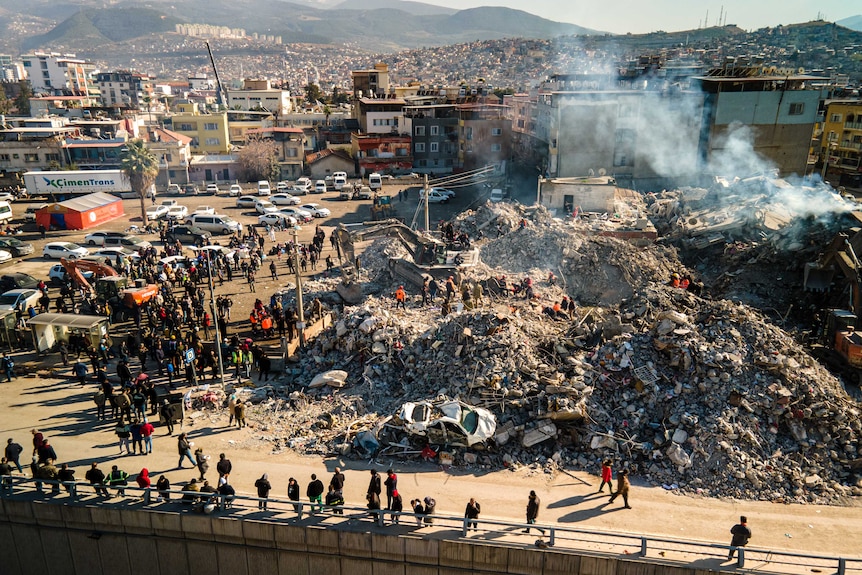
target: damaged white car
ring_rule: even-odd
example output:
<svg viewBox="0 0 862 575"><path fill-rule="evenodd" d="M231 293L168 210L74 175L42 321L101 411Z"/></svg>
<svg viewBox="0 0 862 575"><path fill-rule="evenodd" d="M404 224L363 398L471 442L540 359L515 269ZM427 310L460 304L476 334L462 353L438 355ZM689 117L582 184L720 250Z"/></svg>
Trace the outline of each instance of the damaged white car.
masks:
<svg viewBox="0 0 862 575"><path fill-rule="evenodd" d="M494 415L486 409L472 406L458 400L445 400L441 402L408 402L402 405L398 417L406 430L410 433L426 437L430 443L472 447L493 437L496 427L496 421Z"/></svg>

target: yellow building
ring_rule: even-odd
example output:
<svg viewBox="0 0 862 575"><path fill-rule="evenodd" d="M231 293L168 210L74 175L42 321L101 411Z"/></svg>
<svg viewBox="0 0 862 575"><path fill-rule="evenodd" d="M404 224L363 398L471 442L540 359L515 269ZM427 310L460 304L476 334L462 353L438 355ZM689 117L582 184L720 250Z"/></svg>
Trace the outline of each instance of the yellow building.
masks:
<svg viewBox="0 0 862 575"><path fill-rule="evenodd" d="M192 140L190 145L192 153L203 154L227 154L230 149L230 141L227 112L221 112L213 114L200 114L196 103L181 103L176 106L178 112L165 119L165 127L179 134L190 137Z"/></svg>
<svg viewBox="0 0 862 575"><path fill-rule="evenodd" d="M862 101L858 100L830 100L826 102L826 106L820 152L821 173L831 175L834 180L837 175L842 181L842 186L847 179L859 179L860 173L860 161L862 161ZM822 164L824 157L828 162L827 166Z"/></svg>

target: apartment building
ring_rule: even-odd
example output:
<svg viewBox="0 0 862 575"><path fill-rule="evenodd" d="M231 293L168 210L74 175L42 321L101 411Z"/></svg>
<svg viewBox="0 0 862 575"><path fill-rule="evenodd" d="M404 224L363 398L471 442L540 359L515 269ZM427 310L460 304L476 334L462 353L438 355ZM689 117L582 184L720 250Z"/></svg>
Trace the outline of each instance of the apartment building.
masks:
<svg viewBox="0 0 862 575"><path fill-rule="evenodd" d="M145 101L146 96L152 98L153 94L153 85L150 77L145 74L127 71L116 71L112 72L100 72L95 75L95 85L99 89L102 106L140 109L152 104Z"/></svg>
<svg viewBox="0 0 862 575"><path fill-rule="evenodd" d="M190 147L193 153L204 154L228 154L230 147L230 141L227 112L201 114L196 103L186 102L177 104L177 113L165 118L164 123L165 128L177 133L191 138Z"/></svg>
<svg viewBox="0 0 862 575"><path fill-rule="evenodd" d="M831 181L840 185L857 188L862 187L862 100L856 99L826 100L819 162L821 166L821 172Z"/></svg>
<svg viewBox="0 0 862 575"><path fill-rule="evenodd" d="M86 95L96 93L95 88L90 79L95 70L95 65L82 59L76 58L74 54L68 54L36 52L22 56L23 67L30 81L34 93L43 93L61 95Z"/></svg>

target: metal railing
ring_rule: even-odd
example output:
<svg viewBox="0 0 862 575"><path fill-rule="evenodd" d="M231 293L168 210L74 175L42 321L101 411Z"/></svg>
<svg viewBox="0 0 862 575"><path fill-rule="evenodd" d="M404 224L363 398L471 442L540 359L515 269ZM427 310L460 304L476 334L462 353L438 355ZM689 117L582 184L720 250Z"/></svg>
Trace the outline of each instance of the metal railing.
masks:
<svg viewBox="0 0 862 575"><path fill-rule="evenodd" d="M417 527L440 527L457 529L462 537L467 537L470 532L503 535L523 536L538 530L543 537L534 543L539 547L553 547L570 551L621 554L671 563L684 563L706 559L726 559L732 549L736 558L735 567L755 571L769 573L784 573L796 571L830 573L841 575L862 574L862 557L851 558L732 546L707 542L676 539L630 533L583 529L555 524L532 524L482 518L474 520L464 517L438 514L418 515L410 511L396 511L345 505L329 505L278 498L262 498L240 494L231 496L197 491L163 490L126 485L93 484L86 482L64 482L5 475L0 482L0 497L66 495L61 502L113 505L120 505L126 500L114 500L111 491L122 497L135 497L144 507L156 503L177 504L187 509L204 513L226 512L234 509L263 510L277 514L287 514L294 523L309 517L358 520L384 528L388 523L409 526L413 521Z"/></svg>

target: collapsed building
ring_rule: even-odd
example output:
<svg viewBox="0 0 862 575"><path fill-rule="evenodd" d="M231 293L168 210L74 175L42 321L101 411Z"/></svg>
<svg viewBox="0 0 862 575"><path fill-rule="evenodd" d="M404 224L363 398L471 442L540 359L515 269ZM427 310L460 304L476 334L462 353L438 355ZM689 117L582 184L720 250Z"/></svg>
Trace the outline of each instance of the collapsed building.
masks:
<svg viewBox="0 0 862 575"><path fill-rule="evenodd" d="M323 278L304 284L310 295L340 309L337 321L288 366L288 374L272 387L246 390L261 436L277 450L288 448L307 453L363 457L414 458L431 442L442 463L490 468L542 465L549 473L559 469L597 470L607 457L653 484L705 495L779 501L839 503L862 494L862 460L858 451L862 428L859 407L835 378L769 317L744 303L698 295L668 284L671 273L698 274L681 263L676 246L660 243L646 247L595 233L590 222L555 218L544 208L489 204L460 215L454 224L475 237L484 230L474 265L460 269L459 282L469 295L444 316L439 305L424 306L414 287L406 310L395 310L393 293L400 282L389 262L414 256L399 238L378 238L363 251L361 268L351 280L362 283L362 301L346 305L336 293L340 278ZM658 225L673 227L685 208L670 193L648 199ZM502 281L511 284L532 277L536 297L528 300L497 289ZM567 318L545 312L566 294L579 304ZM416 425L415 419L443 406L445 418ZM443 434L416 433L437 425Z"/></svg>

